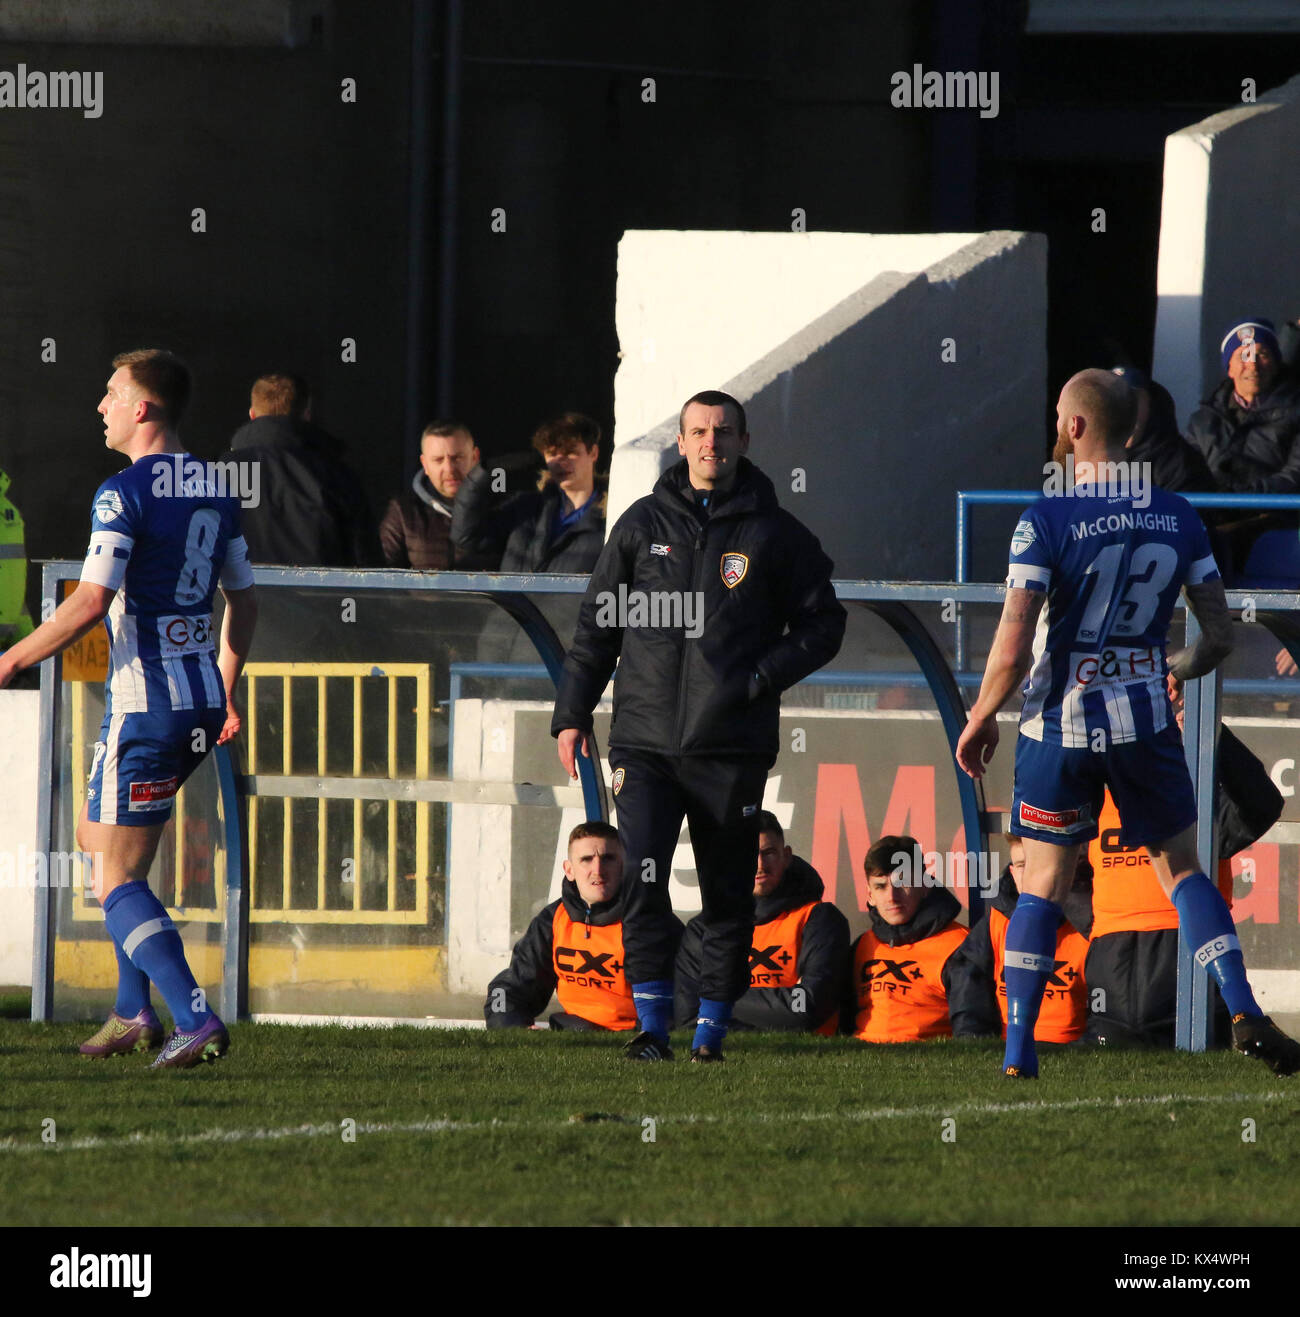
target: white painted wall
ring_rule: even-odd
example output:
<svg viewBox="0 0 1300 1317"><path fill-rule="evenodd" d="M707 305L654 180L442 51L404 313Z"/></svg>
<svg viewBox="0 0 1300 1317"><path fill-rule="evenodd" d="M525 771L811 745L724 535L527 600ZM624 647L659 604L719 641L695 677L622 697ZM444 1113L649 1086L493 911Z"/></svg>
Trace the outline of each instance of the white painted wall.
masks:
<svg viewBox="0 0 1300 1317"><path fill-rule="evenodd" d="M1233 107L1170 136L1166 143L1157 283L1158 300L1153 363L1153 376L1168 388L1176 404L1181 426L1222 378L1218 346L1225 332L1238 321L1261 314L1279 323L1300 313L1300 190L1294 182L1300 173L1300 76L1252 104Z"/></svg>
<svg viewBox="0 0 1300 1317"><path fill-rule="evenodd" d="M448 882L448 989L453 992L479 992L508 962L513 943L510 935L511 811L508 806L453 805L450 810L451 848ZM452 778L502 782L514 782L514 714L505 702L462 699L456 702L452 758Z"/></svg>
<svg viewBox="0 0 1300 1317"><path fill-rule="evenodd" d="M764 233L721 231L632 231L626 232L619 244L615 317L620 346L620 364L615 377L615 445L641 437L677 410L687 397L704 389L720 387L883 272L916 273L968 244L971 234L887 235L843 233Z"/></svg>
<svg viewBox="0 0 1300 1317"><path fill-rule="evenodd" d="M628 233L620 246L617 319L624 356L616 383L616 446L611 473L609 525L676 459L676 408L702 388L723 388L746 405L752 442L749 456L775 481L781 502L814 530L833 559L837 576L882 579L951 579L954 573L953 523L957 488L1038 486L1045 443L1046 240L1039 234L999 233L897 239L858 235ZM805 472L806 493L792 491L793 469ZM941 361L944 339L953 339L956 361ZM797 274L805 268L814 291L802 291ZM644 342L653 344L653 361L639 359ZM658 422L629 439L652 416Z"/></svg>
<svg viewBox="0 0 1300 1317"><path fill-rule="evenodd" d="M0 690L0 822L0 851L10 857L8 871L15 874L22 856L35 852L36 830L39 691ZM31 986L35 903L35 889L18 881L12 886L0 886L0 984Z"/></svg>

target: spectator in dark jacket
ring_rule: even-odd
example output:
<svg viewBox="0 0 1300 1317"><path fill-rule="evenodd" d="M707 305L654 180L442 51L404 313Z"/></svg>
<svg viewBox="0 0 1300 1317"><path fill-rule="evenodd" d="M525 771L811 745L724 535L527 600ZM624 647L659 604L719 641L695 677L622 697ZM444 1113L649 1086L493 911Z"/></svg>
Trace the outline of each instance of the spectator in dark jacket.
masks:
<svg viewBox="0 0 1300 1317"><path fill-rule="evenodd" d="M1020 895L1016 879L1024 870L1024 847L1019 837L1008 837L1010 859L1001 876L998 893L985 914L971 928L966 938L943 969L953 1033L955 1037L1005 1036L1008 1007L1004 975L1006 930ZM1088 1022L1084 969L1092 920L1092 870L1085 856L1081 853L1073 887L1065 900L1057 931L1054 967L1048 978L1034 1036L1037 1043L1070 1044L1082 1035Z"/></svg>
<svg viewBox="0 0 1300 1317"><path fill-rule="evenodd" d="M839 1021L839 1007L848 979L849 928L845 917L834 904L823 900L824 884L814 869L787 846L781 824L770 811L759 811L759 851L754 886L755 905L754 932L749 958L749 988L733 1006L731 1028L836 1033ZM704 930L698 917L687 924L675 963L676 1022L680 1026L695 1023L699 1010L699 979Z"/></svg>
<svg viewBox="0 0 1300 1317"><path fill-rule="evenodd" d="M1234 326L1221 342L1221 358L1226 377L1190 419L1187 439L1201 451L1220 490L1245 493L1293 493L1300 489L1300 448L1294 441L1300 429L1300 386L1282 370L1280 348L1271 322L1257 318Z"/></svg>
<svg viewBox="0 0 1300 1317"><path fill-rule="evenodd" d="M453 550L451 535L453 509L456 496L470 471L479 464L480 454L469 428L457 421L435 421L426 426L421 437L420 466L406 492L391 500L381 521L379 531L385 563L391 567L408 567L424 570L471 569L497 566L483 555L459 554Z"/></svg>
<svg viewBox="0 0 1300 1317"><path fill-rule="evenodd" d="M378 565L381 560L376 532L358 476L339 458L340 442L311 423L311 395L303 379L286 373L261 376L252 387L248 422L235 433L225 459L259 464L259 502L242 510L243 529L251 562L291 566L354 567Z"/></svg>
<svg viewBox="0 0 1300 1317"><path fill-rule="evenodd" d="M455 497L451 536L457 555L475 556L501 572L590 573L604 544L606 495L605 481L596 478L595 467L600 451L601 428L594 420L570 411L540 426L531 444L547 464L536 491L514 495L503 502L494 498L493 473L479 464L470 472Z"/></svg>
<svg viewBox="0 0 1300 1317"><path fill-rule="evenodd" d="M1171 492L1212 492L1216 486L1200 451L1184 440L1178 428L1175 406L1168 390L1133 367L1116 367L1113 373L1121 377L1135 390L1138 401L1138 412L1133 434L1126 445L1130 461L1149 463L1151 470L1151 482Z"/></svg>
<svg viewBox="0 0 1300 1317"><path fill-rule="evenodd" d="M1201 450L1220 491L1246 493L1300 493L1300 385L1283 367L1281 350L1271 321L1259 318L1239 323L1229 330L1220 344L1221 360L1226 377L1190 420L1187 440ZM1215 529L1216 554L1226 577L1236 580L1246 568L1252 547L1263 532L1276 529L1296 530L1298 518L1292 513L1242 513L1222 514ZM1278 671L1286 676L1295 670L1289 655L1281 650L1275 660Z"/></svg>

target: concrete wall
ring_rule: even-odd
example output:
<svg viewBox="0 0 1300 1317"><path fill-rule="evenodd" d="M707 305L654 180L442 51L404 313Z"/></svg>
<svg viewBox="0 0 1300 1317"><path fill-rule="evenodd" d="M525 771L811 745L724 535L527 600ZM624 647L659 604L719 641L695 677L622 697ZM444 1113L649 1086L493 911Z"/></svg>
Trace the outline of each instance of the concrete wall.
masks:
<svg viewBox="0 0 1300 1317"><path fill-rule="evenodd" d="M615 445L636 439L655 427L676 402L734 377L843 301L846 295L884 272L916 273L968 244L969 234L772 233L697 231L628 231L619 244L615 317L622 359L615 377Z"/></svg>
<svg viewBox="0 0 1300 1317"><path fill-rule="evenodd" d="M1279 323L1300 313L1300 197L1293 182L1300 171L1300 77L1251 104L1228 109L1167 138L1157 279L1158 303L1152 373L1173 395L1182 425L1223 376L1217 347L1227 329L1242 319L1261 314Z"/></svg>
<svg viewBox="0 0 1300 1317"><path fill-rule="evenodd" d="M38 691L0 691L0 784L0 852L9 857L8 872L14 873L20 856L34 852L37 814ZM35 888L24 884L16 876L12 887L0 882L0 985L31 985Z"/></svg>
<svg viewBox="0 0 1300 1317"><path fill-rule="evenodd" d="M748 409L752 459L774 479L782 502L819 535L841 578L951 579L954 573L954 491L964 487L1032 487L1041 483L1045 406L1046 242L1040 235L1000 232L981 235L932 235L928 253L925 239L834 244L817 253L803 235L765 235L765 243L788 243L794 256L782 262L735 234L738 257L705 263L684 257L715 248L717 234L628 235L620 252L619 325L628 332L615 400L630 428L648 414L651 378L670 388L658 425L616 447L611 477L610 523L675 460L676 405L700 388L719 387L737 396ZM818 280L794 305L816 315L796 328L784 304L786 287L797 278L802 253ZM814 310L832 291L822 257L839 257L844 298L819 315ZM740 366L730 332L732 303L741 307L742 341L761 353ZM766 278L755 262L773 271L765 306L752 293ZM980 562L993 531L986 519L976 542ZM648 340L656 360L633 364ZM679 347L671 330L676 321L688 335ZM850 241L859 235L821 235Z"/></svg>

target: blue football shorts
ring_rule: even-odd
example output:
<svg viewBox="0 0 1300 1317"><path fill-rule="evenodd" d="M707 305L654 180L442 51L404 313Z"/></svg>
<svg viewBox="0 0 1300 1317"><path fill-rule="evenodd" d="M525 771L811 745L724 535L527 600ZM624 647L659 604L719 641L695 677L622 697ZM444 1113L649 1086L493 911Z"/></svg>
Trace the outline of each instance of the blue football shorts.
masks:
<svg viewBox="0 0 1300 1317"><path fill-rule="evenodd" d="M1113 745L1100 752L1045 743L1020 734L1017 742L1010 832L1015 835L1060 845L1084 844L1098 836L1098 819L1108 785L1121 819L1120 838L1127 847L1156 846L1174 837L1196 821L1196 804L1180 733L1172 722L1153 738Z"/></svg>
<svg viewBox="0 0 1300 1317"><path fill-rule="evenodd" d="M225 708L106 715L95 747L87 794L88 821L129 826L152 826L169 820L176 792L216 743L226 718Z"/></svg>

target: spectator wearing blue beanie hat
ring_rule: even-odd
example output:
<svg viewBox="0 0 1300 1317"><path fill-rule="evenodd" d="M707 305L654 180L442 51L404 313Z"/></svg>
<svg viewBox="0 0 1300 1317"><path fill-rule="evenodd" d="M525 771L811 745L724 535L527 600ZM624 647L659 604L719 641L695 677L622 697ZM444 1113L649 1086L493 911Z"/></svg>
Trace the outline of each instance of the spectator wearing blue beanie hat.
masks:
<svg viewBox="0 0 1300 1317"><path fill-rule="evenodd" d="M1282 354L1273 322L1263 316L1243 321L1231 327L1220 343L1221 365L1225 374L1230 374L1231 361L1238 350L1243 350L1243 359L1248 360L1262 348L1266 348L1271 355L1274 364L1280 366L1282 362ZM1254 343L1254 353L1246 345Z"/></svg>
<svg viewBox="0 0 1300 1317"><path fill-rule="evenodd" d="M1257 317L1236 322L1220 341L1220 356L1226 376L1191 417L1186 437L1190 444L1199 449L1218 488L1225 492L1256 493L1300 493L1300 445L1295 442L1300 426L1300 388L1283 367L1273 322Z"/></svg>

